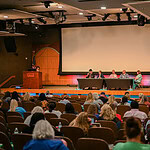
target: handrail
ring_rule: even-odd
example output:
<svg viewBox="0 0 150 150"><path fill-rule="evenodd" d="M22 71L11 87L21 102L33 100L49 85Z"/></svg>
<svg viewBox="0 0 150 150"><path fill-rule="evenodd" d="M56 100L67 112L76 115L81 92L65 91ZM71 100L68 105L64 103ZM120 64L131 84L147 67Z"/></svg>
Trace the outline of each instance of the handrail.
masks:
<svg viewBox="0 0 150 150"><path fill-rule="evenodd" d="M0 88L4 85L11 80L11 79L17 77L14 75L12 76L11 76L0 84Z"/></svg>

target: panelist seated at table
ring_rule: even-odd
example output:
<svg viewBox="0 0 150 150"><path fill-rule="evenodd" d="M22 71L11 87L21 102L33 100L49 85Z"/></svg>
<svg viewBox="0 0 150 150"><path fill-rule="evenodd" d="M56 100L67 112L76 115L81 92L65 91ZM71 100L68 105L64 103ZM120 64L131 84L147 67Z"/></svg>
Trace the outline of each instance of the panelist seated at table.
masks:
<svg viewBox="0 0 150 150"><path fill-rule="evenodd" d="M93 73L92 69L89 69L89 73L88 71L86 78L95 78L94 74Z"/></svg>
<svg viewBox="0 0 150 150"><path fill-rule="evenodd" d="M101 79L104 78L105 78L103 74L102 73L101 69L98 73L97 78Z"/></svg>
<svg viewBox="0 0 150 150"><path fill-rule="evenodd" d="M116 72L115 74L115 70L112 70L112 74L108 77L111 78L118 78Z"/></svg>
<svg viewBox="0 0 150 150"><path fill-rule="evenodd" d="M126 70L123 70L121 76L120 74L120 79L128 79L129 77L129 76L126 72Z"/></svg>

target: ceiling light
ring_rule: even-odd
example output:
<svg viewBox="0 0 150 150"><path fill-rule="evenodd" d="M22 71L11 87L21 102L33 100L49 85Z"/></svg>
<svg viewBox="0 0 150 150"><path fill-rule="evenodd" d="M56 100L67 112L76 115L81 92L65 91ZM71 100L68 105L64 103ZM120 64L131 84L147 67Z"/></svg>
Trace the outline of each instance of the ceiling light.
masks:
<svg viewBox="0 0 150 150"><path fill-rule="evenodd" d="M109 14L104 14L104 17L101 19L104 21L107 19L110 14L108 13Z"/></svg>
<svg viewBox="0 0 150 150"><path fill-rule="evenodd" d="M61 9L64 7L62 5L58 5L58 8Z"/></svg>
<svg viewBox="0 0 150 150"><path fill-rule="evenodd" d="M48 8L50 7L50 3L54 3L51 1L44 1L44 5L47 9Z"/></svg>
<svg viewBox="0 0 150 150"><path fill-rule="evenodd" d="M2 16L6 19L9 17L7 16Z"/></svg>
<svg viewBox="0 0 150 150"><path fill-rule="evenodd" d="M96 17L96 14L92 14L88 16L86 16L88 20L89 21L90 21L94 18L92 17Z"/></svg>
<svg viewBox="0 0 150 150"><path fill-rule="evenodd" d="M79 15L83 15L83 12L79 12Z"/></svg>
<svg viewBox="0 0 150 150"><path fill-rule="evenodd" d="M134 18L137 18L138 16L139 15L135 15Z"/></svg>
<svg viewBox="0 0 150 150"><path fill-rule="evenodd" d="M101 6L101 9L105 9L107 8L103 6L102 8Z"/></svg>
<svg viewBox="0 0 150 150"><path fill-rule="evenodd" d="M30 25L34 24L34 22L30 17L29 19L29 23Z"/></svg>

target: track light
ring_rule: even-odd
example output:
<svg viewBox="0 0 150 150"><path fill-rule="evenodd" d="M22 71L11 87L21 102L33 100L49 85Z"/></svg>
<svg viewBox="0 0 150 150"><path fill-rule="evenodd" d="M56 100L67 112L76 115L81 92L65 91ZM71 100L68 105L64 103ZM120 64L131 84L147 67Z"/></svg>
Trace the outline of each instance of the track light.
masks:
<svg viewBox="0 0 150 150"><path fill-rule="evenodd" d="M86 16L89 22L90 21L94 18L92 17L96 17L96 14L91 14L93 15Z"/></svg>
<svg viewBox="0 0 150 150"><path fill-rule="evenodd" d="M34 22L31 18L27 19L29 20L29 25L35 24L34 23Z"/></svg>
<svg viewBox="0 0 150 150"><path fill-rule="evenodd" d="M129 8L127 8L122 8L122 10L125 14L128 9Z"/></svg>
<svg viewBox="0 0 150 150"><path fill-rule="evenodd" d="M131 15L129 12L127 13L126 14L128 18L128 21L131 21L132 20Z"/></svg>
<svg viewBox="0 0 150 150"><path fill-rule="evenodd" d="M119 21L121 21L120 14L121 13L117 13L116 15L117 17L117 21L121 22Z"/></svg>
<svg viewBox="0 0 150 150"><path fill-rule="evenodd" d="M38 20L39 21L44 24L46 24L48 22L46 21L42 18L37 18Z"/></svg>
<svg viewBox="0 0 150 150"><path fill-rule="evenodd" d="M24 23L23 19L21 19L19 20L22 25L24 24Z"/></svg>
<svg viewBox="0 0 150 150"><path fill-rule="evenodd" d="M49 8L50 7L50 3L54 3L51 1L45 1L44 4L45 8Z"/></svg>
<svg viewBox="0 0 150 150"><path fill-rule="evenodd" d="M143 16L139 14L138 13L138 17L137 22L138 26L144 26L146 21L146 18Z"/></svg>
<svg viewBox="0 0 150 150"><path fill-rule="evenodd" d="M104 21L108 18L110 14L108 13L109 14L104 14L104 17L101 19Z"/></svg>

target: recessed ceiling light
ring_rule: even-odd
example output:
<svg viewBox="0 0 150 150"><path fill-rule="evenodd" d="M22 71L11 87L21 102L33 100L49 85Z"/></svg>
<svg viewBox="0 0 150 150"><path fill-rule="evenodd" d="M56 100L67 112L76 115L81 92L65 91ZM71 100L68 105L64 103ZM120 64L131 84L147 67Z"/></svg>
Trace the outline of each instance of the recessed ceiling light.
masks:
<svg viewBox="0 0 150 150"><path fill-rule="evenodd" d="M4 18L8 18L8 16L4 16Z"/></svg>
<svg viewBox="0 0 150 150"><path fill-rule="evenodd" d="M139 16L135 15L134 18L137 18Z"/></svg>
<svg viewBox="0 0 150 150"><path fill-rule="evenodd" d="M83 15L83 12L79 12L79 15Z"/></svg>
<svg viewBox="0 0 150 150"><path fill-rule="evenodd" d="M58 8L61 9L64 7L62 5L58 5Z"/></svg>
<svg viewBox="0 0 150 150"><path fill-rule="evenodd" d="M101 6L101 9L105 9L107 8L103 6L102 8Z"/></svg>

